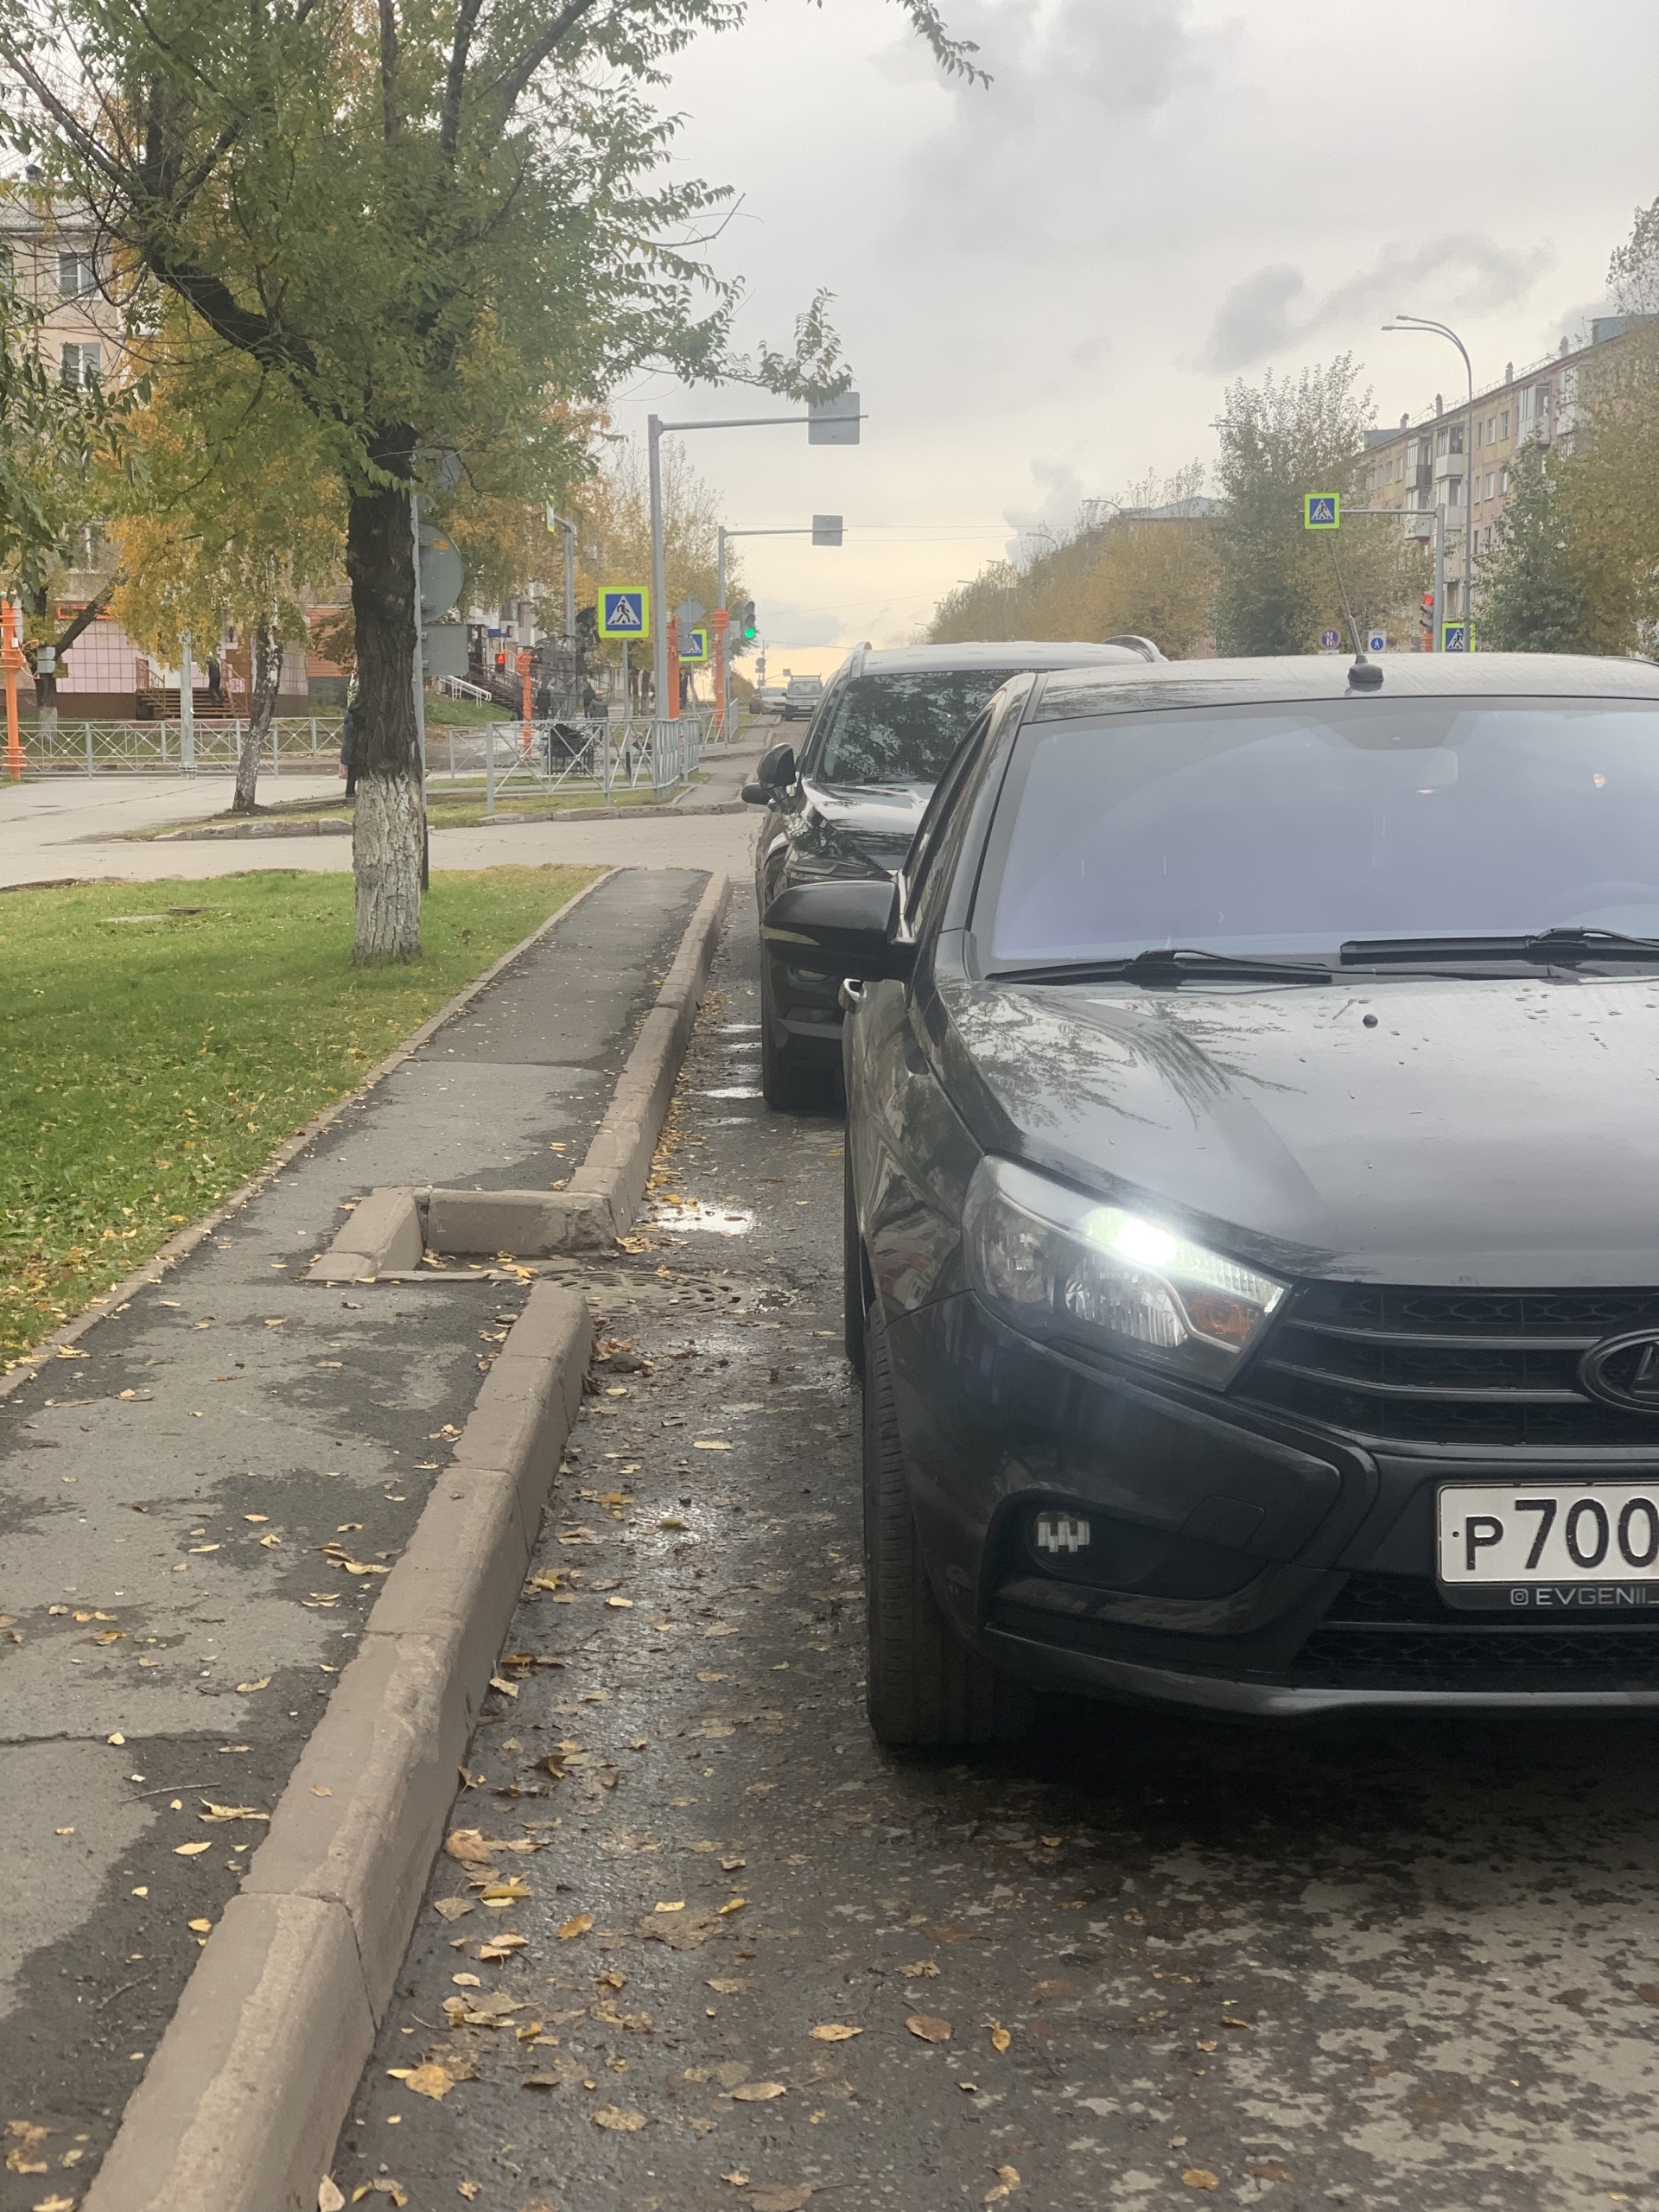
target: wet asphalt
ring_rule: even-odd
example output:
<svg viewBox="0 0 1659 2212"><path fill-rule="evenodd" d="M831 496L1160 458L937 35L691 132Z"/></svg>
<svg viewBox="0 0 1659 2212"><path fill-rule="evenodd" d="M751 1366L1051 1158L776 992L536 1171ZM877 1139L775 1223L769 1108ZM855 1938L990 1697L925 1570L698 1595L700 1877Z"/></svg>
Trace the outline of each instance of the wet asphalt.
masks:
<svg viewBox="0 0 1659 2212"><path fill-rule="evenodd" d="M1535 1723L1400 1718L1276 1730L1055 1701L1021 1746L972 1757L884 1754L863 1721L857 1387L840 1352L841 1127L834 1113L776 1116L759 1099L753 914L741 891L658 1164L653 1217L625 1254L585 1271L602 1351L518 1617L384 2034L360 2086L333 2170L347 2201L509 2212L846 2212L872 2205L1067 2208L1242 2202L1465 2212L1659 2202L1655 2045L1659 2018L1659 1792L1652 1726L1616 1717Z"/></svg>

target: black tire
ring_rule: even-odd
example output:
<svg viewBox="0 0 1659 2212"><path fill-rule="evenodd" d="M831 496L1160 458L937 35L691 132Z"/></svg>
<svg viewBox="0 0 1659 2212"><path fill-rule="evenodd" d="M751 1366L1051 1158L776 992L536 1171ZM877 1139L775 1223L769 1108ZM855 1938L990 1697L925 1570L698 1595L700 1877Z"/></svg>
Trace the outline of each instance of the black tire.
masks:
<svg viewBox="0 0 1659 2212"><path fill-rule="evenodd" d="M855 1373L862 1378L866 1371L866 1332L868 1292L863 1249L858 1227L852 1178L850 1131L843 1147L843 1338L846 1355Z"/></svg>
<svg viewBox="0 0 1659 2212"><path fill-rule="evenodd" d="M1027 1732L1035 1710L1032 1694L997 1670L963 1643L934 1595L918 1541L896 1419L887 1344L873 1312L866 1318L863 1448L864 1540L868 1637L867 1712L876 1738L887 1745L967 1746L1012 1742Z"/></svg>
<svg viewBox="0 0 1659 2212"><path fill-rule="evenodd" d="M768 969L763 962L760 998L762 1095L767 1105L778 1111L799 1111L828 1104L832 1086L829 1071L802 1063L798 1056L777 1041L772 993Z"/></svg>

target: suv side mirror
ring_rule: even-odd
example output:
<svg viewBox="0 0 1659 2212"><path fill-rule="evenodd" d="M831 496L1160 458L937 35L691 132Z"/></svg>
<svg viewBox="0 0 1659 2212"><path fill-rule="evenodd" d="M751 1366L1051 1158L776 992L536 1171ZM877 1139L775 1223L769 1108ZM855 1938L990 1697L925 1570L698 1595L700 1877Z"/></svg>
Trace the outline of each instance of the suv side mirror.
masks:
<svg viewBox="0 0 1659 2212"><path fill-rule="evenodd" d="M783 893L767 909L761 921L761 936L766 945L791 968L844 980L874 981L907 977L914 961L914 944L893 941L891 932L897 915L898 888L890 878L833 880L798 885Z"/></svg>
<svg viewBox="0 0 1659 2212"><path fill-rule="evenodd" d="M791 787L797 780L796 757L792 745L779 742L762 755L756 766L754 780L743 787L741 795L743 802L759 804L773 804L779 794Z"/></svg>

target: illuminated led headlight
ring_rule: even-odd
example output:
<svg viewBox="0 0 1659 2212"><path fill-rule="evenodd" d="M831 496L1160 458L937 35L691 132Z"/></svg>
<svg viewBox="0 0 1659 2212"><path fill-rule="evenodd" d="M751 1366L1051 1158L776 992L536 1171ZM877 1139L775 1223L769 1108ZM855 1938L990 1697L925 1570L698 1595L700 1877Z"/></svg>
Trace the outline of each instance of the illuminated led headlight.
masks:
<svg viewBox="0 0 1659 2212"><path fill-rule="evenodd" d="M1283 1284L1121 1208L1102 1205L1011 1161L986 1158L974 1174L964 1211L964 1241L970 1279L989 1304L1017 1329L1051 1341L1071 1341L1148 1361L1212 1383L1221 1383L1285 1295Z"/></svg>

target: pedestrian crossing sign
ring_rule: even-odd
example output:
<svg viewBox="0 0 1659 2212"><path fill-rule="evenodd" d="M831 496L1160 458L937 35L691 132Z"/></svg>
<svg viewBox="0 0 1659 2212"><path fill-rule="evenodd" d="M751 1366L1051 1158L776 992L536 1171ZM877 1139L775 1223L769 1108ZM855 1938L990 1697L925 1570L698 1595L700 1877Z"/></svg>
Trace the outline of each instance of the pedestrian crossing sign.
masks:
<svg viewBox="0 0 1659 2212"><path fill-rule="evenodd" d="M602 639L629 639L644 638L648 632L649 593L645 588L616 588L602 589L599 595L597 631Z"/></svg>
<svg viewBox="0 0 1659 2212"><path fill-rule="evenodd" d="M1470 652L1475 649L1474 626L1465 620L1446 620L1441 625L1441 652Z"/></svg>
<svg viewBox="0 0 1659 2212"><path fill-rule="evenodd" d="M1336 493L1313 493L1305 495L1305 528L1308 530L1334 530L1340 526L1340 496Z"/></svg>
<svg viewBox="0 0 1659 2212"><path fill-rule="evenodd" d="M680 646L678 658L683 664L706 663L709 658L708 631L702 627L690 629Z"/></svg>

